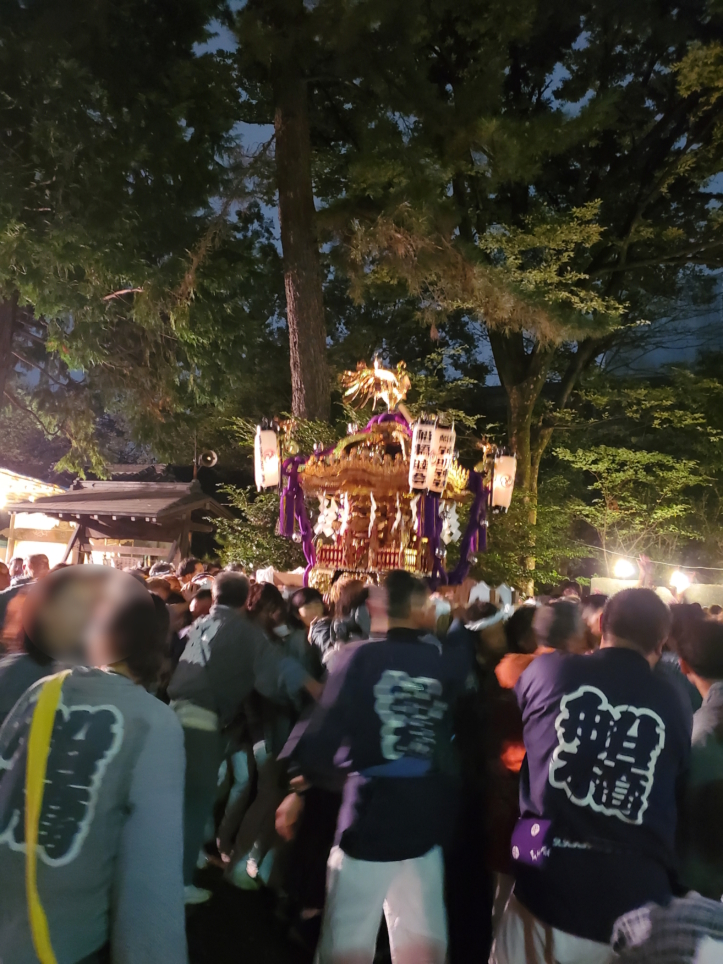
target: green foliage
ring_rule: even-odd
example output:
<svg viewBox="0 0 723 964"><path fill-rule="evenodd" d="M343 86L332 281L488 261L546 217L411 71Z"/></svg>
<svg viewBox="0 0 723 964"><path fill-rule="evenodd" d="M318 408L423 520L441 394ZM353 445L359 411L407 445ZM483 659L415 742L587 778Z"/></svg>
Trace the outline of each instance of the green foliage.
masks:
<svg viewBox="0 0 723 964"><path fill-rule="evenodd" d="M529 517L529 506L519 492L514 496L510 509L506 515L496 515L491 518L488 534L488 551L479 555L473 574L493 585L503 583L523 588L532 577L537 589L550 585L555 585L574 574L576 561L590 553L572 539L576 506L571 497L573 488L571 481L563 472L551 472L540 484L536 525L531 525ZM535 559L535 571L529 571L525 561L531 557Z"/></svg>
<svg viewBox="0 0 723 964"><path fill-rule="evenodd" d="M216 537L221 546L221 557L224 563L237 562L250 572L271 565L278 570L287 572L305 564L303 553L300 546L290 539L276 535L279 513L279 495L275 492L257 492L253 489L228 487L225 491L231 505L242 514L239 520L218 520Z"/></svg>
<svg viewBox="0 0 723 964"><path fill-rule="evenodd" d="M601 445L572 451L562 447L556 448L555 455L589 479L588 490L592 498L587 504L580 501L571 508L576 515L590 525L607 559L612 552L634 557L643 554L670 559L688 541L701 538L695 524L695 490L707 481L695 461L659 452Z"/></svg>

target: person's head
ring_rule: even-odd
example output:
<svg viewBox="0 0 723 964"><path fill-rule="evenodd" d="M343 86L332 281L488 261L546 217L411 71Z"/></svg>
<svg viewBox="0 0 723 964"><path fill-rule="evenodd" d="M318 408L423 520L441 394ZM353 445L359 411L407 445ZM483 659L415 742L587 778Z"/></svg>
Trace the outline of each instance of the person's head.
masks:
<svg viewBox="0 0 723 964"><path fill-rule="evenodd" d="M435 624L435 608L430 602L430 591L424 582L404 570L394 570L389 572L384 581L384 588L386 593L388 621L390 628L399 627L432 630Z"/></svg>
<svg viewBox="0 0 723 964"><path fill-rule="evenodd" d="M90 638L109 613L126 600L150 601L144 586L126 573L104 566L85 565L70 567L51 573L45 578L28 586L23 606L22 623L24 634L24 650L39 662L47 662L52 659L62 663L86 664L94 662L89 647Z"/></svg>
<svg viewBox="0 0 723 964"><path fill-rule="evenodd" d="M645 588L630 588L622 591L611 597L604 608L602 620L602 647L628 648L636 651L645 657L653 667L660 658L664 644L670 633L671 625L671 614L669 609L653 590Z"/></svg>
<svg viewBox="0 0 723 964"><path fill-rule="evenodd" d="M581 599L582 593L579 585L575 580L566 579L559 585L557 593L554 594L559 598L562 598L572 600L572 601Z"/></svg>
<svg viewBox="0 0 723 964"><path fill-rule="evenodd" d="M723 681L723 624L714 619L699 622L695 632L687 633L678 644L678 653L680 657L681 669L705 697L713 682Z"/></svg>
<svg viewBox="0 0 723 964"><path fill-rule="evenodd" d="M554 649L561 652L572 653L584 652L586 648L583 619L580 604L565 598L552 601L536 610L533 619L533 627L539 646Z"/></svg>
<svg viewBox="0 0 723 964"><path fill-rule="evenodd" d="M28 557L27 564L27 570L30 577L34 580L40 579L46 576L50 569L48 557L44 554L34 554Z"/></svg>
<svg viewBox="0 0 723 964"><path fill-rule="evenodd" d="M344 583L340 591L335 606L334 614L337 618L349 616L358 608L366 603L369 593L369 586L362 581L357 579L353 579Z"/></svg>
<svg viewBox="0 0 723 964"><path fill-rule="evenodd" d="M249 581L243 574L234 572L222 572L215 577L212 592L213 604L217 606L226 606L236 609L244 609L249 595Z"/></svg>
<svg viewBox="0 0 723 964"><path fill-rule="evenodd" d="M492 602L476 600L467 608L465 616L465 623L467 627L478 634L477 658L480 662L493 664L501 659L507 649L507 640L503 614Z"/></svg>
<svg viewBox="0 0 723 964"><path fill-rule="evenodd" d="M240 573L245 575L245 568L242 563L234 562L229 562L225 567L223 571Z"/></svg>
<svg viewBox="0 0 723 964"><path fill-rule="evenodd" d="M4 563L0 563L0 592L10 587L11 579L10 572L8 566Z"/></svg>
<svg viewBox="0 0 723 964"><path fill-rule="evenodd" d="M176 572L177 576L183 585L185 585L190 582L195 574L203 571L203 565L199 560L194 557L187 557L179 563Z"/></svg>
<svg viewBox="0 0 723 964"><path fill-rule="evenodd" d="M598 648L600 644L602 636L602 616L604 608L608 598L606 595L599 593L594 593L583 600L582 607L582 616L585 623L588 647L589 651Z"/></svg>
<svg viewBox="0 0 723 964"><path fill-rule="evenodd" d="M209 613L213 603L212 593L211 589L201 589L192 598L189 605L190 613L194 621Z"/></svg>
<svg viewBox="0 0 723 964"><path fill-rule="evenodd" d="M325 609L323 598L319 591L310 587L305 587L296 591L292 596L290 602L291 611L305 627L309 628L312 622L316 619L324 615Z"/></svg>
<svg viewBox="0 0 723 964"><path fill-rule="evenodd" d="M167 580L161 577L150 577L145 583L146 589L160 597L166 603L173 590Z"/></svg>
<svg viewBox="0 0 723 964"><path fill-rule="evenodd" d="M19 557L13 557L8 566L11 578L12 579L22 578L25 570L25 564L23 558Z"/></svg>
<svg viewBox="0 0 723 964"><path fill-rule="evenodd" d="M214 577L205 571L201 571L193 576L190 584L190 588L195 591L202 589L211 589L213 583Z"/></svg>
<svg viewBox="0 0 723 964"><path fill-rule="evenodd" d="M717 604L709 606L708 614L712 617L717 619L720 618L723 613L723 607Z"/></svg>
<svg viewBox="0 0 723 964"><path fill-rule="evenodd" d="M149 577L157 577L175 574L174 566L170 562L162 561L158 561L151 566L149 573Z"/></svg>
<svg viewBox="0 0 723 964"><path fill-rule="evenodd" d="M525 605L519 607L504 624L507 651L511 653L528 654L535 652L537 645L537 638L532 625L536 610L535 606Z"/></svg>
<svg viewBox="0 0 723 964"><path fill-rule="evenodd" d="M169 614L163 601L158 596L148 593L134 581L134 589L124 586L121 591L115 586L103 604L89 632L89 656L92 664L98 666L111 666L122 671L135 682L147 688L151 687L157 682L163 660L166 653L169 628Z"/></svg>
<svg viewBox="0 0 723 964"><path fill-rule="evenodd" d="M71 663L83 663L87 661L86 645L88 628L104 596L108 582L115 575L122 579L123 575L108 567L92 566L78 566L56 572L29 587L23 606L22 619L25 651L35 658L42 654L38 662L53 660Z"/></svg>
<svg viewBox="0 0 723 964"><path fill-rule="evenodd" d="M279 589L271 583L258 583L251 587L247 604L249 618L258 624L269 633L284 620L285 608L283 597Z"/></svg>
<svg viewBox="0 0 723 964"><path fill-rule="evenodd" d="M166 605L169 613L171 625L171 631L176 633L188 626L191 621L189 603L180 592L171 592L166 601Z"/></svg>
<svg viewBox="0 0 723 964"><path fill-rule="evenodd" d="M668 648L677 654L688 636L697 634L700 625L705 619L705 614L699 604L678 603L670 606L671 620L671 627L669 637L667 641Z"/></svg>

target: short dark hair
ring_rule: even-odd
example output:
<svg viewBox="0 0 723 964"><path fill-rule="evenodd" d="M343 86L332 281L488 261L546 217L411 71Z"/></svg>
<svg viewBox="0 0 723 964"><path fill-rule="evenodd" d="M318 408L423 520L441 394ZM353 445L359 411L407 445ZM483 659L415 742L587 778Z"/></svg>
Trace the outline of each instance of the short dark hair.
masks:
<svg viewBox="0 0 723 964"><path fill-rule="evenodd" d="M213 595L211 589L207 588L203 588L196 592L193 597L191 601L197 600L201 600L212 599Z"/></svg>
<svg viewBox="0 0 723 964"><path fill-rule="evenodd" d="M242 563L238 562L230 562L224 567L224 571L233 572L237 572L245 575L245 568Z"/></svg>
<svg viewBox="0 0 723 964"><path fill-rule="evenodd" d="M603 638L611 635L632 644L645 655L652 654L669 635L672 622L671 614L668 607L653 590L645 588L631 588L622 591L611 597L608 601L603 612L602 623Z"/></svg>
<svg viewBox="0 0 723 964"><path fill-rule="evenodd" d="M695 674L706 680L723 680L723 624L713 620L705 620L697 624L694 632L688 632L678 641L678 654L688 664Z"/></svg>
<svg viewBox="0 0 723 964"><path fill-rule="evenodd" d="M195 572L197 566L201 562L196 558L191 556L182 560L178 565L176 573L178 578L182 578L186 576L191 575Z"/></svg>
<svg viewBox="0 0 723 964"><path fill-rule="evenodd" d="M425 596L429 593L425 583L405 570L392 570L386 577L384 584L387 596L387 608L388 616L393 619L403 619L409 617L411 611L412 601L415 596Z"/></svg>
<svg viewBox="0 0 723 964"><path fill-rule="evenodd" d="M316 589L312 587L303 587L294 592L290 600L290 605L293 611L297 611L302 608L312 604L317 603L324 607L324 602L322 594Z"/></svg>
<svg viewBox="0 0 723 964"><path fill-rule="evenodd" d="M671 626L668 643L670 649L677 653L689 635L696 633L700 625L705 619L704 611L699 604L678 603L670 606L671 616Z"/></svg>
<svg viewBox="0 0 723 964"><path fill-rule="evenodd" d="M354 611L366 603L369 593L369 586L360 580L352 580L344 585L341 590L334 608L334 615L338 617L350 616Z"/></svg>
<svg viewBox="0 0 723 964"><path fill-rule="evenodd" d="M600 593L593 593L583 599L582 602L583 614L586 616L590 616L603 610L609 598L607 595Z"/></svg>
<svg viewBox="0 0 723 964"><path fill-rule="evenodd" d="M247 604L247 610L252 618L256 616L261 612L266 610L284 609L284 601L283 596L279 589L271 583L255 583L250 589Z"/></svg>
<svg viewBox="0 0 723 964"><path fill-rule="evenodd" d="M526 605L519 607L504 624L507 648L508 652L518 654L528 652L522 646L523 641L533 634L533 622L537 607ZM534 648L534 641L531 646Z"/></svg>
<svg viewBox="0 0 723 964"><path fill-rule="evenodd" d="M538 608L535 612L533 619L533 626L539 645L562 651L566 650L569 640L582 632L583 626L581 609L579 603L570 601L566 599L558 599Z"/></svg>
<svg viewBox="0 0 723 964"><path fill-rule="evenodd" d="M228 606L234 608L243 608L246 604L248 598L250 585L246 576L240 573L232 572L221 572L215 578L211 593L215 604Z"/></svg>
<svg viewBox="0 0 723 964"><path fill-rule="evenodd" d="M163 661L167 651L167 643L170 624L170 617L164 601L157 595L150 593L146 599L133 597L120 603L110 619L108 628L111 636L113 649L117 657L124 660L133 678L148 689L157 683Z"/></svg>

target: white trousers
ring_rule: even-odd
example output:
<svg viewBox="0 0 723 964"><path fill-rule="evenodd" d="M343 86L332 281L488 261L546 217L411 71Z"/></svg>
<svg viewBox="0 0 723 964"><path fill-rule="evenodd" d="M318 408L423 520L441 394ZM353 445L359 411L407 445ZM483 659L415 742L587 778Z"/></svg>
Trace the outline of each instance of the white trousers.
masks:
<svg viewBox="0 0 723 964"><path fill-rule="evenodd" d="M540 921L517 900L513 893L507 904L497 929L489 964L608 964L616 958L611 946L572 935L549 926Z"/></svg>
<svg viewBox="0 0 723 964"><path fill-rule="evenodd" d="M443 887L443 864L441 848L434 848L422 857L399 861L379 862L355 860L336 847L331 852L328 863L327 894L322 931L317 957L317 964L372 964L382 913L386 916L393 964L443 964L446 955L447 931Z"/></svg>

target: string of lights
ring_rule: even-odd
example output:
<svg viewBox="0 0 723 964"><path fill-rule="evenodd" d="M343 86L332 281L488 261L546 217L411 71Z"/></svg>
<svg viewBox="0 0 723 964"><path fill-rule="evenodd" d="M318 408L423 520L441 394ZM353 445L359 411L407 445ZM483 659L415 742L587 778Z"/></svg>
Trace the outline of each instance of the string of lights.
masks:
<svg viewBox="0 0 723 964"><path fill-rule="evenodd" d="M698 571L702 570L723 572L723 567L699 566L692 566L663 562L658 560L650 559L650 562L655 565L665 566L677 570L681 570L685 569L693 571ZM581 547L592 549L597 552L603 552L603 553L621 558L627 558L624 553L584 543L578 542L577 545Z"/></svg>

